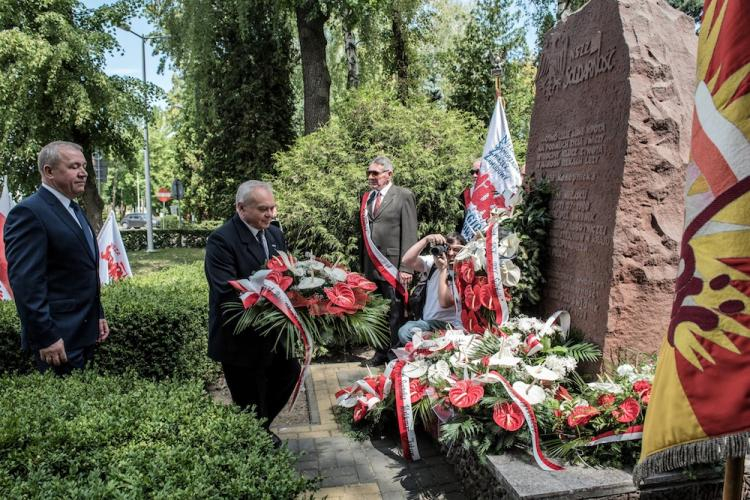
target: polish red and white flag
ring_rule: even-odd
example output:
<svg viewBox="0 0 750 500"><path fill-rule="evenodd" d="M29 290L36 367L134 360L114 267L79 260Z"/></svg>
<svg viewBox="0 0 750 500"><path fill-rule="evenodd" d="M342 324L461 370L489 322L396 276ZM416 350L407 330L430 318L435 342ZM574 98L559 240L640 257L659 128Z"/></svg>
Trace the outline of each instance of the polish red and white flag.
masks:
<svg viewBox="0 0 750 500"><path fill-rule="evenodd" d="M11 198L7 186L7 176L3 182L2 194L0 196L0 300L13 300L12 290L11 290L8 277L8 264L5 252L4 233L4 227L6 219L11 209L15 204Z"/></svg>
<svg viewBox="0 0 750 500"><path fill-rule="evenodd" d="M97 240L99 251L99 270L100 282L103 285L132 276L132 273L123 241L119 230L114 212L111 210L106 221L99 233Z"/></svg>

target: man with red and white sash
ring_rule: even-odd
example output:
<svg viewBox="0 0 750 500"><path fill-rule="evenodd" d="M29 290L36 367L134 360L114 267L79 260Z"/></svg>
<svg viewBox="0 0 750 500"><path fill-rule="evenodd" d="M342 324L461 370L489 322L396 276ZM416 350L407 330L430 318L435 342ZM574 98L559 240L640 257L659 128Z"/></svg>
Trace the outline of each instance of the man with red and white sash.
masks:
<svg viewBox="0 0 750 500"><path fill-rule="evenodd" d="M415 198L412 192L407 189L394 185L392 181L394 170L392 163L387 157L377 156L367 167L366 173L370 191L363 196L360 207L361 242L360 249L360 267L365 276L377 284L379 293L391 301L389 320L392 346L378 350L369 363L374 366L387 362L390 348L398 344L398 330L404 321L404 306L408 295L406 291L412 279L412 270L402 263L402 255L417 242L417 219Z"/></svg>

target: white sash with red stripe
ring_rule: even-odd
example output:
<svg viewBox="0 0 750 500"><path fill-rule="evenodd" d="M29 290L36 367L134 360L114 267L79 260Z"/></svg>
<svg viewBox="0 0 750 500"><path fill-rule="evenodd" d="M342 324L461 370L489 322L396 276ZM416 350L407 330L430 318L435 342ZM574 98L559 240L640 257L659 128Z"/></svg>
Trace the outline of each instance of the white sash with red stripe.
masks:
<svg viewBox="0 0 750 500"><path fill-rule="evenodd" d="M488 280L493 286L496 298L496 318L495 320L498 326L502 325L509 319L509 308L505 298L504 288L502 283L501 264L501 260L498 247L499 243L498 225L493 221L487 229L486 236L486 255Z"/></svg>
<svg viewBox="0 0 750 500"><path fill-rule="evenodd" d="M404 303L408 303L408 292L399 279L399 271L378 249L372 240L371 234L371 230L368 218L367 202L370 194L363 195L360 212L360 219L362 230L364 246L371 261L380 275L404 298Z"/></svg>

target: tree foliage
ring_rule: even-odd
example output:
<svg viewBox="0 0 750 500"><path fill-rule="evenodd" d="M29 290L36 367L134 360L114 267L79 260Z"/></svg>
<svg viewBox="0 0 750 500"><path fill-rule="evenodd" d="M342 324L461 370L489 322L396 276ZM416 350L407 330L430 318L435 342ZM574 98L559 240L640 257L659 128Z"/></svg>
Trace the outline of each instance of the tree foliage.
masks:
<svg viewBox="0 0 750 500"><path fill-rule="evenodd" d="M299 139L289 151L277 154L275 175L271 177L279 206L279 217L293 251L311 251L318 255L355 267L360 232L358 218L361 196L367 189L365 171L369 161L377 155L384 154L391 158L395 167L394 183L409 188L416 195L420 235L436 232L447 233L453 231L460 211L458 196L468 182L468 170L472 160L481 150L484 131L478 121L466 113L442 110L424 101L413 100L408 108L397 101L394 90L366 84L335 107L331 123L314 133Z"/></svg>
<svg viewBox="0 0 750 500"><path fill-rule="evenodd" d="M83 202L89 218L97 228L101 221L102 201L97 192L91 155L95 147L111 158L127 159L133 157L141 118L144 113L141 83L131 78L106 75L103 70L106 53L119 49L113 33L116 25L123 22L133 11L132 2L125 0L95 9L87 9L77 0L53 0L48 2L0 0L0 166L0 170L8 174L11 188L25 195L30 194L39 183L36 156L41 147L54 140L68 140L81 144L87 157L89 177ZM151 87L146 91L153 96L155 88Z"/></svg>
<svg viewBox="0 0 750 500"><path fill-rule="evenodd" d="M178 149L190 208L204 217L220 218L232 213L236 188L244 180L258 178L272 169L274 153L287 147L294 138L293 118L294 104L290 76L294 59L288 10L277 2L262 0L247 1L237 0L207 1L197 0L172 0L161 5L159 21L169 37L161 42L161 48L171 56L183 79L178 89L179 113L175 118L179 144Z"/></svg>

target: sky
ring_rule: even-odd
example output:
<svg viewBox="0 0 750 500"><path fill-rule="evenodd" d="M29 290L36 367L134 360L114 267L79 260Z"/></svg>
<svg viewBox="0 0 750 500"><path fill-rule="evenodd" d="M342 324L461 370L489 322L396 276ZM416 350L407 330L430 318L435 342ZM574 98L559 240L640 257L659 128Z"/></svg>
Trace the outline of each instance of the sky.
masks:
<svg viewBox="0 0 750 500"><path fill-rule="evenodd" d="M104 71L108 74L142 78L142 42L140 38L124 30L116 29L116 36L121 48L119 53L107 55ZM161 59L153 54L153 49L146 43L146 78L148 82L156 84L166 92L171 89L172 71L167 67L162 74L156 73ZM141 35L155 32L156 28L142 18L131 20L130 30ZM111 2L104 0L83 0L83 4L88 8L95 8ZM155 104L163 107L166 102L160 101Z"/></svg>

